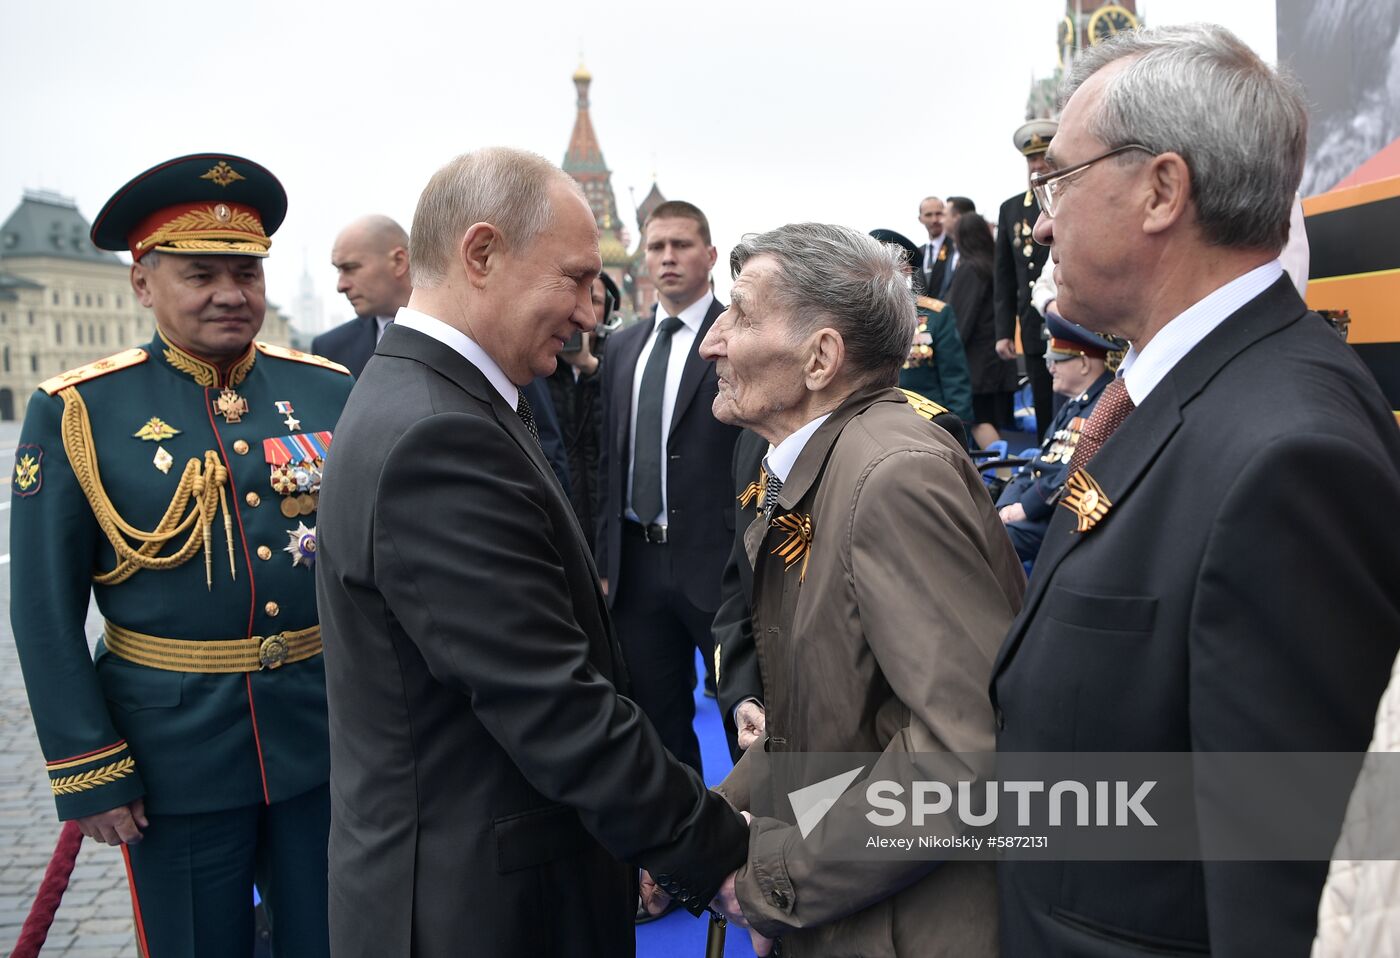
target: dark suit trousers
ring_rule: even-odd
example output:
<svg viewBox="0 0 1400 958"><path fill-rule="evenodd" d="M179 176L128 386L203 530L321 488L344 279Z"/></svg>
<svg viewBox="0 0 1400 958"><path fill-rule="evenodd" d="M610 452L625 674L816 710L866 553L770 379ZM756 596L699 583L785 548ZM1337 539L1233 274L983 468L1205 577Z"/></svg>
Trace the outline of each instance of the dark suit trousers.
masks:
<svg viewBox="0 0 1400 958"><path fill-rule="evenodd" d="M670 545L645 542L637 524L623 521L618 588L613 600L612 615L631 680L630 697L639 705L657 731L665 747L681 762L702 773L699 743L694 730L693 665L695 648L701 649L707 663L713 660L712 614L692 604L680 587L679 577L687 572L673 567Z"/></svg>

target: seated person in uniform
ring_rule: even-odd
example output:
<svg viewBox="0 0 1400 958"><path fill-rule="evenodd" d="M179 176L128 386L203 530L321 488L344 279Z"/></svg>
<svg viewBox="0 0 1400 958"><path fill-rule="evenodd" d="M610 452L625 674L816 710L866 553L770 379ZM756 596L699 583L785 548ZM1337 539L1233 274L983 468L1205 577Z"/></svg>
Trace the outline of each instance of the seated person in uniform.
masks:
<svg viewBox="0 0 1400 958"><path fill-rule="evenodd" d="M910 271L916 299L917 323L909 354L899 376L898 386L919 394L950 411L964 422L970 422L973 414L970 376L954 310L944 302L924 293L922 271L911 266L919 261L919 249L907 238L893 230L875 229L869 234L882 243L897 247Z"/></svg>
<svg viewBox="0 0 1400 958"><path fill-rule="evenodd" d="M1052 422L1038 453L1027 469L1012 479L997 498L998 511L1019 557L1024 561L1033 561L1039 551L1052 515L1055 501L1067 476L1068 465L1082 429L1105 386L1115 375L1106 366L1107 353L1118 348L1109 340L1065 320L1054 312L1047 312L1045 318L1050 337L1045 360L1051 374L1054 391L1068 398Z"/></svg>

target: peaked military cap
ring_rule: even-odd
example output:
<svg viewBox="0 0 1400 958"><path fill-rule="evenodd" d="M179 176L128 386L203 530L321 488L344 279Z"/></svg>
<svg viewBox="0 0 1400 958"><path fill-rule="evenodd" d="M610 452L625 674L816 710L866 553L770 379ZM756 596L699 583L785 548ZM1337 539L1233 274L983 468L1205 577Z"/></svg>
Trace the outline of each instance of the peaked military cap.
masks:
<svg viewBox="0 0 1400 958"><path fill-rule="evenodd" d="M125 184L110 198L95 219L90 236L97 247L114 251L129 250L137 261L152 250L183 254L243 255L265 257L271 244L270 237L286 218L287 196L281 184L265 167L244 158L224 153L200 153L172 159L146 170Z"/></svg>
<svg viewBox="0 0 1400 958"><path fill-rule="evenodd" d="M1025 157L1042 154L1048 149L1050 141L1057 131L1058 121L1050 119L1034 119L1019 126L1013 135L1013 142L1019 152Z"/></svg>
<svg viewBox="0 0 1400 958"><path fill-rule="evenodd" d="M869 235L881 243L898 246L903 251L906 263L911 264L918 262L919 254L919 249L911 240L899 233L888 229L875 229L870 231Z"/></svg>
<svg viewBox="0 0 1400 958"><path fill-rule="evenodd" d="M1048 356L1052 359L1068 359L1077 356L1104 359L1110 351L1122 350L1122 346L1079 325L1069 322L1055 312L1045 314L1045 324L1049 335Z"/></svg>

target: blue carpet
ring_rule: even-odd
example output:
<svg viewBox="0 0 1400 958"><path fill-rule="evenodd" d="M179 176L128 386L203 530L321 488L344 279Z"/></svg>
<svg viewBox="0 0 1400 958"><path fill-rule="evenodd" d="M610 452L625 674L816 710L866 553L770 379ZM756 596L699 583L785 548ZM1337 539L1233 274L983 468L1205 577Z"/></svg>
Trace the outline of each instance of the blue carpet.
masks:
<svg viewBox="0 0 1400 958"><path fill-rule="evenodd" d="M636 937L638 958L704 958L709 918L696 918L682 910L677 910L664 918L638 927ZM700 742L706 782L712 786L724 778L732 766L724 736L722 722L715 700L703 696L703 683L695 689L696 715L694 726ZM726 941L725 958L753 958L754 954L747 929L730 927ZM704 665L697 652L696 666L698 675L704 675Z"/></svg>

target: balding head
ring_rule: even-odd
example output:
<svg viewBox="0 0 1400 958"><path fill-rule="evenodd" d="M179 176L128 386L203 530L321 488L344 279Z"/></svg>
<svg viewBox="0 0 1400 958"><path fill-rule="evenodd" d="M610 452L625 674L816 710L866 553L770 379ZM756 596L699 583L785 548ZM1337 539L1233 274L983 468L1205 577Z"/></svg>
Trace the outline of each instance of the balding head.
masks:
<svg viewBox="0 0 1400 958"><path fill-rule="evenodd" d="M370 214L357 219L343 229L336 239L332 252L332 263L338 271L337 289L348 297L358 316L383 316L392 318L400 307L407 304L412 291L409 275L408 235L395 220L380 214Z"/></svg>

